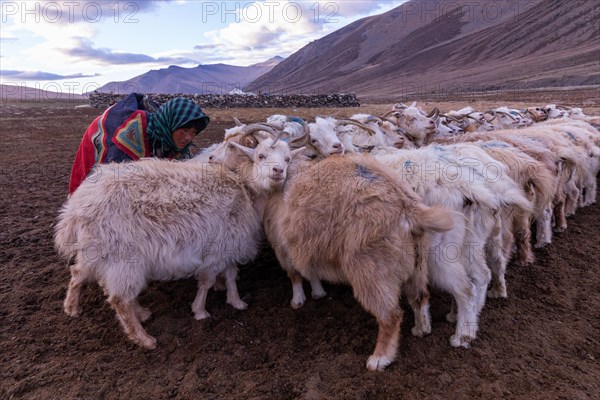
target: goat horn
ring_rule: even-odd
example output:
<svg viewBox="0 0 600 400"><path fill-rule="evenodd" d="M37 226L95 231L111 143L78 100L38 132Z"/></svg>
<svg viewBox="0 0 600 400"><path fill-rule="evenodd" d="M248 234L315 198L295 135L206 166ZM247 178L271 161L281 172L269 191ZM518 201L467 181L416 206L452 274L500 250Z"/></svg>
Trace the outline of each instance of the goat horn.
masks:
<svg viewBox="0 0 600 400"><path fill-rule="evenodd" d="M310 130L308 126L304 120L299 118L298 119L302 122L297 122L302 125L304 131L302 135L302 136L293 139L289 141L290 148L300 148L305 146L309 143L310 139Z"/></svg>
<svg viewBox="0 0 600 400"><path fill-rule="evenodd" d="M496 111L492 110L491 110L484 112L484 118L485 116L485 114L489 114L493 117L490 119L485 118L488 123L492 121L497 118Z"/></svg>
<svg viewBox="0 0 600 400"><path fill-rule="evenodd" d="M392 125L397 127L397 122L394 121L386 117L382 117L384 116L380 117L377 118L379 118L383 121L386 121L392 124Z"/></svg>
<svg viewBox="0 0 600 400"><path fill-rule="evenodd" d="M233 116L234 123L235 121L236 126L242 126L245 124L242 124L238 118L234 117Z"/></svg>
<svg viewBox="0 0 600 400"><path fill-rule="evenodd" d="M383 121L382 118L373 115L369 115L369 120L374 120L377 124L379 126L383 125Z"/></svg>
<svg viewBox="0 0 600 400"><path fill-rule="evenodd" d="M281 131L277 131L273 127L263 123L255 123L248 125L243 128L243 133L247 135L253 134L254 132L261 131L265 131L272 135L274 140L276 141L280 136L281 135Z"/></svg>
<svg viewBox="0 0 600 400"><path fill-rule="evenodd" d="M393 110L389 111L383 114L380 118L384 119L389 116L389 115L398 113L398 111L396 110Z"/></svg>
<svg viewBox="0 0 600 400"><path fill-rule="evenodd" d="M445 114L438 114L441 116L457 122L458 122L466 117L462 116L460 117L462 118L456 118L456 117Z"/></svg>
<svg viewBox="0 0 600 400"><path fill-rule="evenodd" d="M434 115L440 115L440 109L439 111L438 107L434 107L431 112L426 116L429 118L434 118Z"/></svg>
<svg viewBox="0 0 600 400"><path fill-rule="evenodd" d="M498 114L503 114L508 116L512 119L516 121L516 118L512 115L509 113L502 111L495 111L497 115Z"/></svg>
<svg viewBox="0 0 600 400"><path fill-rule="evenodd" d="M377 133L376 132L367 126L360 122L352 119L342 119L344 120L339 120L335 123L338 125L353 125L358 127L364 130L371 135L375 135Z"/></svg>
<svg viewBox="0 0 600 400"><path fill-rule="evenodd" d="M281 131L282 129L281 127L275 124L267 123L260 123L263 125L271 128L277 131Z"/></svg>
<svg viewBox="0 0 600 400"><path fill-rule="evenodd" d="M563 105L556 105L556 108L563 109L568 111L572 110L572 107L567 106Z"/></svg>

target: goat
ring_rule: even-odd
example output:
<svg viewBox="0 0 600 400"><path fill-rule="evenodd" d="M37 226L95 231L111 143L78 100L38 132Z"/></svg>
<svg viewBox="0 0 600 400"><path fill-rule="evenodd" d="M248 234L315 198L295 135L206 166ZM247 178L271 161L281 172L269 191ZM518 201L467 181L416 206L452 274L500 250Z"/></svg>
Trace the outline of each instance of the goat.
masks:
<svg viewBox="0 0 600 400"><path fill-rule="evenodd" d="M427 137L436 134L437 130L436 124L433 118L435 114L435 110L431 115L427 116L416 106L416 102L414 102L409 106L402 103L395 104L392 110L384 114L382 117L389 118L409 136L412 138L417 146L421 146L427 142Z"/></svg>
<svg viewBox="0 0 600 400"><path fill-rule="evenodd" d="M520 111L506 107L500 107L490 111L492 113L495 115L495 119L491 122L496 129L514 129L527 127L533 123L531 119L522 114Z"/></svg>
<svg viewBox="0 0 600 400"><path fill-rule="evenodd" d="M314 123L308 124L310 141L308 141L307 145L312 146L321 155L325 157L336 154L344 154L352 144L343 144L337 136L336 131L339 121L332 117L316 117Z"/></svg>
<svg viewBox="0 0 600 400"><path fill-rule="evenodd" d="M445 231L451 228L452 222L447 212L440 208L424 206L416 194L381 165L366 155L351 154L343 156L335 155L311 164L287 183L284 192L271 195L268 208L270 216L265 225L268 235L278 248L277 254L281 265L288 264L308 280L322 279L333 282L350 284L356 297L363 307L377 318L380 330L374 352L367 360L367 369L381 371L394 360L397 350L402 312L399 306L400 290L404 284L409 302L415 310L415 317L419 325L415 331L430 331L430 321L424 318L429 296L426 285L426 250L420 248L415 259L415 249L423 246L426 241L423 236L433 231Z"/></svg>
<svg viewBox="0 0 600 400"><path fill-rule="evenodd" d="M546 108L542 107L529 107L524 110L524 111L535 123L544 121L548 119L548 111Z"/></svg>
<svg viewBox="0 0 600 400"><path fill-rule="evenodd" d="M500 130L498 133L490 133L486 134L478 133L466 134L459 137L444 140L436 139L437 143L460 143L471 142L483 148L490 156L506 165L509 175L513 180L521 185L527 197L534 205L534 215L536 219L537 233L536 247L542 247L547 244L551 243L552 233L551 227L552 207L552 199L557 196L559 171L557 164L560 159L539 143L516 135L502 135ZM526 255L527 251L520 253ZM527 256L520 259L526 260Z"/></svg>
<svg viewBox="0 0 600 400"><path fill-rule="evenodd" d="M75 258L64 306L65 312L73 318L81 313L79 302L81 288L84 283L96 280L102 286L127 336L138 345L148 349L156 348L156 339L148 335L140 323L150 317L150 311L139 304L136 298L149 281L177 279L196 276L199 286L192 308L196 320L210 317L205 307L207 293L218 274L224 273L227 286L227 302L237 309L244 309L248 306L240 298L236 287L237 263L246 263L256 256L262 235L262 220L267 193L281 185L286 177L288 164L293 156L287 144L269 137L262 140L254 150L232 142L245 156L233 172L223 168L209 168L202 162L179 162L151 159L125 164L109 164L100 166L94 174L88 177L62 207L55 232L55 246L62 257ZM128 172L125 176L116 174L125 167Z"/></svg>
<svg viewBox="0 0 600 400"><path fill-rule="evenodd" d="M448 322L456 322L456 331L449 341L453 347L468 347L477 334L479 314L485 302L487 288L491 275L485 257L485 244L489 237L500 233L500 223L497 217L497 211L500 206L497 195L491 191L484 181L484 173L480 165L468 165L449 153L443 153L433 146L428 146L415 150L399 150L392 148L377 148L370 154L413 188L422 198L426 205L443 207L452 211L453 227L449 232L433 234L428 265L430 283L450 293L457 306L457 312L451 311L447 316ZM499 251L498 258L503 257Z"/></svg>

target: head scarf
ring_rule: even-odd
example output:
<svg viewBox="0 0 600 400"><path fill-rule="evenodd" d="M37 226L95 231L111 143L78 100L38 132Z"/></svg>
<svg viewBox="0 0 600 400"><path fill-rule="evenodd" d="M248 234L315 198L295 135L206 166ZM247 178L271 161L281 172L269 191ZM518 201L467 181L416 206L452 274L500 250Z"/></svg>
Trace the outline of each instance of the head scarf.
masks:
<svg viewBox="0 0 600 400"><path fill-rule="evenodd" d="M175 144L172 137L173 132L190 121L199 119L203 120L204 124L202 130L208 125L209 119L198 105L187 98L179 97L171 100L160 106L156 113L148 113L148 122L147 131L151 139L161 142L164 147L171 151L179 153L184 156L188 155L191 144L182 149L178 148Z"/></svg>

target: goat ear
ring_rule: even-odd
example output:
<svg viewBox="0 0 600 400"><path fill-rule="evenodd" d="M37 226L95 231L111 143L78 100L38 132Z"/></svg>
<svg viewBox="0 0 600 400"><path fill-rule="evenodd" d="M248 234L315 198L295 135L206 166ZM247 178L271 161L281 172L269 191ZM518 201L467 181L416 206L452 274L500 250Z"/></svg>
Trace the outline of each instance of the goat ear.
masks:
<svg viewBox="0 0 600 400"><path fill-rule="evenodd" d="M263 141L268 138L272 138L272 135L266 132L262 131L258 131L253 134L254 138L258 141L258 143L264 142Z"/></svg>
<svg viewBox="0 0 600 400"><path fill-rule="evenodd" d="M416 103L417 105L416 101L412 103L410 107L416 107Z"/></svg>
<svg viewBox="0 0 600 400"><path fill-rule="evenodd" d="M291 153L292 159L296 157L297 155L302 153L306 148L305 146L302 147L291 151Z"/></svg>
<svg viewBox="0 0 600 400"><path fill-rule="evenodd" d="M245 147L252 148L256 148L259 142L255 136L251 135L247 135L241 140L240 144Z"/></svg>
<svg viewBox="0 0 600 400"><path fill-rule="evenodd" d="M245 155L252 160L254 157L255 150L247 147L245 147L237 143L233 142L230 144L237 148Z"/></svg>

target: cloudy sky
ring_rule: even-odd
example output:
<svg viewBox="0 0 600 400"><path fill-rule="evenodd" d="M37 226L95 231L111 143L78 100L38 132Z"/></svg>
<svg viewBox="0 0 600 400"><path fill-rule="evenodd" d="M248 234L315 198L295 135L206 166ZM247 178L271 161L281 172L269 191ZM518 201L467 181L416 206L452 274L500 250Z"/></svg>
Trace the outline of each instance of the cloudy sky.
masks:
<svg viewBox="0 0 600 400"><path fill-rule="evenodd" d="M220 63L245 66L264 61L277 55L286 57L309 43L364 17L385 12L401 4L407 0L269 1L207 1L191 0L121 1L112 0L16 1L0 0L0 83L29 86L52 91L76 93L88 92L109 82L126 80L150 70L176 65L184 67Z"/></svg>

